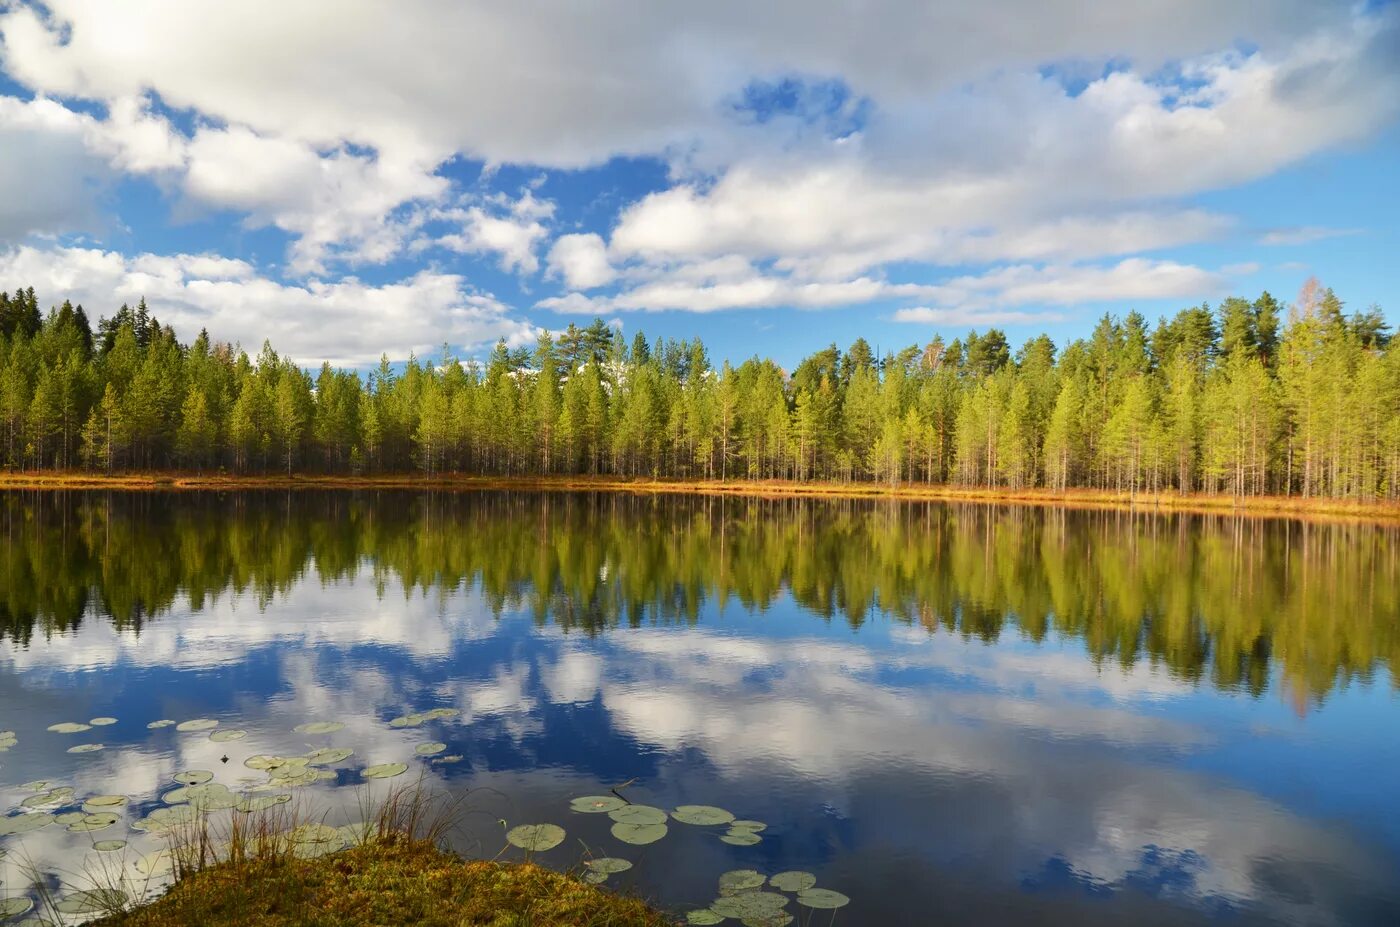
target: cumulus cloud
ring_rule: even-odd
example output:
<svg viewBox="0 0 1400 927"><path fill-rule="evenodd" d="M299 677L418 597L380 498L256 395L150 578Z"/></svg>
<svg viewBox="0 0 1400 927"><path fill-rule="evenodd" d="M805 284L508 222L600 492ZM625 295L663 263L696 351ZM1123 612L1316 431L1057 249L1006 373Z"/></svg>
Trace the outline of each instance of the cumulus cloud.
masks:
<svg viewBox="0 0 1400 927"><path fill-rule="evenodd" d="M188 340L204 327L221 340L237 341L252 350L274 331L278 349L302 363L367 364L376 361L382 351L394 357L435 352L444 342L471 350L504 338L515 347L533 342L536 330L489 294L473 290L460 276L423 271L399 282L371 285L349 277L334 283L285 284L260 276L250 264L209 255L138 255L130 258L116 252L75 247L43 249L22 245L0 253L0 279L28 281L38 291L85 304L91 315L110 314L120 302L134 303L144 295L154 314Z"/></svg>
<svg viewBox="0 0 1400 927"><path fill-rule="evenodd" d="M617 275L608 257L605 244L601 236L595 233L562 235L556 240L548 255L548 263L551 274L560 277L568 287L577 290L590 290L611 283Z"/></svg>
<svg viewBox="0 0 1400 927"><path fill-rule="evenodd" d="M432 240L418 242L419 248L431 244L461 253L482 253L495 255L502 270L532 274L540 268L536 248L549 235L544 221L553 216L555 206L551 201L538 199L527 189L517 201L499 195L488 200L487 208L477 205L434 211L431 218L458 226L461 230Z"/></svg>

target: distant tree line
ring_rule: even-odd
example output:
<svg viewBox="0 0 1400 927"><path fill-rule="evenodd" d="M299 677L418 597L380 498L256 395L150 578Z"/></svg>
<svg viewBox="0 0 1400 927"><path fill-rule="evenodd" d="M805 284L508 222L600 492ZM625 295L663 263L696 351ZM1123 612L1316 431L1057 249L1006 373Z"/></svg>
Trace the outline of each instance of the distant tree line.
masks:
<svg viewBox="0 0 1400 927"><path fill-rule="evenodd" d="M877 357L863 338L843 352L834 345L806 358L789 373L767 358L714 366L701 341L626 339L601 321L541 336L533 350L498 345L484 364L443 356L394 366L386 358L368 375L324 365L312 375L265 344L256 358L203 332L186 346L141 303L91 325L84 308L65 302L43 314L32 288L0 296L0 464L13 469L224 469L235 472L569 474L952 483L981 486L1166 490L1394 499L1400 496L1400 352L1378 307L1348 315L1336 294L1310 280L1290 307L1270 295L1187 308L1151 327L1139 313L1102 317L1089 337L1058 347L1044 334L1013 350L997 328Z"/></svg>

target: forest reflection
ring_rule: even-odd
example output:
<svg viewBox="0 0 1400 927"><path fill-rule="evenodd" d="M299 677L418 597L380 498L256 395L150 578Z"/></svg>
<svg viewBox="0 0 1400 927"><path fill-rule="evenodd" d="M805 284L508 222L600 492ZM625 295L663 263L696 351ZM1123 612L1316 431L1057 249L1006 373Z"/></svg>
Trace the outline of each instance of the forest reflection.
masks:
<svg viewBox="0 0 1400 927"><path fill-rule="evenodd" d="M101 619L132 635L172 609L202 610L221 595L248 593L264 604L302 581L369 580L380 596L477 587L497 614L527 610L536 621L590 634L650 624L701 624L710 608L736 605L760 613L789 597L815 619L847 622L854 629L883 614L889 620L987 642L1012 633L1038 643L1054 635L1078 639L1096 664L1132 666L1147 661L1180 679L1259 696L1273 684L1316 704L1345 683L1381 676L1392 686L1400 639L1400 532L1391 526L1307 524L1282 520L947 504L591 494L225 493L221 494L13 493L0 496L0 637L15 647Z"/></svg>

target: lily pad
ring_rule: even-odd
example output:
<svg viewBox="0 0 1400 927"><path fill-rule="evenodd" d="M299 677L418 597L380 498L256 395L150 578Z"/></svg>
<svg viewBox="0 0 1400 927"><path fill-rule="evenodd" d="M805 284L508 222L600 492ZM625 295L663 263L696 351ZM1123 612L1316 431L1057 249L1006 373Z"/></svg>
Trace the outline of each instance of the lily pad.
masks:
<svg viewBox="0 0 1400 927"><path fill-rule="evenodd" d="M546 851L559 845L565 838L566 834L563 828L552 824L529 824L517 826L506 833L506 840L513 845L532 852Z"/></svg>
<svg viewBox="0 0 1400 927"><path fill-rule="evenodd" d="M610 818L618 823L644 825L665 824L669 817L662 809L647 805L637 804L630 804L609 813Z"/></svg>
<svg viewBox="0 0 1400 927"><path fill-rule="evenodd" d="M244 765L248 768L263 771L273 770L286 764L287 760L286 758L274 755L254 755L244 760Z"/></svg>
<svg viewBox="0 0 1400 927"><path fill-rule="evenodd" d="M49 788L50 782L46 780L34 780L20 785L19 788L24 791L35 792L43 791Z"/></svg>
<svg viewBox="0 0 1400 927"><path fill-rule="evenodd" d="M170 719L161 719L147 724L147 728L154 730L174 726L176 722Z"/></svg>
<svg viewBox="0 0 1400 927"><path fill-rule="evenodd" d="M433 765L444 765L460 763L464 760L464 755L448 755L435 758L430 761Z"/></svg>
<svg viewBox="0 0 1400 927"><path fill-rule="evenodd" d="M28 833L42 828L54 822L53 816L45 813L29 813L10 816L0 818L0 837Z"/></svg>
<svg viewBox="0 0 1400 927"><path fill-rule="evenodd" d="M729 833L720 837L720 841L737 846L750 846L758 844L761 840L758 835L747 831L738 831Z"/></svg>
<svg viewBox="0 0 1400 927"><path fill-rule="evenodd" d="M647 845L655 842L666 836L669 828L663 823L644 824L630 823L614 823L611 828L611 832L618 840L634 845Z"/></svg>
<svg viewBox="0 0 1400 927"><path fill-rule="evenodd" d="M751 820L736 820L729 823L731 832L739 830L747 830L755 833L763 831L767 829L768 825L762 822Z"/></svg>
<svg viewBox="0 0 1400 927"><path fill-rule="evenodd" d="M118 839L110 840L97 841L94 845L94 849L99 852L114 852L124 849L127 845L127 841Z"/></svg>
<svg viewBox="0 0 1400 927"><path fill-rule="evenodd" d="M70 787L58 787L32 795L21 802L21 807L28 809L35 809L50 806L59 806L70 801L74 795L74 790Z"/></svg>
<svg viewBox="0 0 1400 927"><path fill-rule="evenodd" d="M801 892L812 888L816 883L816 875L803 871L786 871L773 876L768 880L772 886L782 891L789 892Z"/></svg>
<svg viewBox="0 0 1400 927"><path fill-rule="evenodd" d="M116 724L118 719L106 716L90 719L88 724L95 727L100 726L108 726Z"/></svg>
<svg viewBox="0 0 1400 927"><path fill-rule="evenodd" d="M720 924L726 918L709 908L688 911L686 915L687 923L696 927L708 927Z"/></svg>
<svg viewBox="0 0 1400 927"><path fill-rule="evenodd" d="M100 810L123 807L128 803L127 797L120 795L99 795L90 797L84 801L84 810L91 808Z"/></svg>
<svg viewBox="0 0 1400 927"><path fill-rule="evenodd" d="M603 857L586 861L583 866L592 871L608 874L624 872L633 868L633 863L625 859L610 857Z"/></svg>
<svg viewBox="0 0 1400 927"><path fill-rule="evenodd" d="M408 714L390 720L389 726L395 728L419 727L429 719L425 715L417 714Z"/></svg>
<svg viewBox="0 0 1400 927"><path fill-rule="evenodd" d="M214 777L213 772L206 770L189 770L178 773L172 777L173 781L186 786L192 786L199 785L210 782Z"/></svg>
<svg viewBox="0 0 1400 927"><path fill-rule="evenodd" d="M179 723L176 727L176 730L182 732L198 732L211 730L217 727L219 723L217 720L205 719L195 719Z"/></svg>
<svg viewBox="0 0 1400 927"><path fill-rule="evenodd" d="M143 856L133 863L133 867L141 876L152 877L169 874L174 871L175 856L167 849L161 849Z"/></svg>
<svg viewBox="0 0 1400 927"><path fill-rule="evenodd" d="M0 899L0 919L16 918L27 913L34 907L32 899L20 897L14 898Z"/></svg>
<svg viewBox="0 0 1400 927"><path fill-rule="evenodd" d="M351 748L322 748L306 755L307 766L329 766L337 764L352 756L354 752Z"/></svg>
<svg viewBox="0 0 1400 927"><path fill-rule="evenodd" d="M344 729L346 725L342 722L336 721L321 721L304 723L296 726L293 730L298 733L317 735L323 735L335 733Z"/></svg>
<svg viewBox="0 0 1400 927"><path fill-rule="evenodd" d="M769 914L751 915L740 920L743 927L786 927L793 922L794 916L784 910Z"/></svg>
<svg viewBox="0 0 1400 927"><path fill-rule="evenodd" d="M69 832L80 833L93 832L105 829L114 825L121 819L120 815L110 812L100 812L83 816L81 820L68 826Z"/></svg>
<svg viewBox="0 0 1400 927"><path fill-rule="evenodd" d="M584 872L581 879L586 883L592 885L598 885L607 881L610 875L606 872L590 871Z"/></svg>
<svg viewBox="0 0 1400 927"><path fill-rule="evenodd" d="M415 753L420 756L431 756L442 753L447 749L447 744L439 742L431 742L418 745L415 749Z"/></svg>
<svg viewBox="0 0 1400 927"><path fill-rule="evenodd" d="M841 893L829 889L811 888L798 893L796 897L799 904L816 909L836 909L847 905L850 901L849 897Z"/></svg>
<svg viewBox="0 0 1400 927"><path fill-rule="evenodd" d="M82 820L85 815L80 811L63 813L54 815L54 823L65 826L76 822Z"/></svg>
<svg viewBox="0 0 1400 927"><path fill-rule="evenodd" d="M236 808L240 813L253 813L265 811L290 801L292 796L284 793L280 794L243 798L237 803Z"/></svg>
<svg viewBox="0 0 1400 927"><path fill-rule="evenodd" d="M747 891L759 888L767 881L767 877L753 869L727 871L719 877L718 885L722 893L729 893Z"/></svg>
<svg viewBox="0 0 1400 927"><path fill-rule="evenodd" d="M66 734L75 733L86 731L91 729L91 725L73 722L62 722L50 726L46 729L51 732Z"/></svg>
<svg viewBox="0 0 1400 927"><path fill-rule="evenodd" d="M419 716L429 720L450 720L460 717L461 713L460 709L450 708L437 708L421 713Z"/></svg>
<svg viewBox="0 0 1400 927"><path fill-rule="evenodd" d="M68 748L67 752L71 754L82 754L102 751L106 747L102 744L83 744Z"/></svg>
<svg viewBox="0 0 1400 927"><path fill-rule="evenodd" d="M141 831L160 833L167 831L177 826L193 822L197 815L196 809L187 804L157 808L150 812L148 816L132 823L132 828Z"/></svg>
<svg viewBox="0 0 1400 927"><path fill-rule="evenodd" d="M70 915L83 915L114 912L124 907L128 900L127 894L120 889L104 888L77 892L64 898L55 904L55 910L59 913Z"/></svg>
<svg viewBox="0 0 1400 927"><path fill-rule="evenodd" d="M615 796L601 796L595 795L576 798L571 801L571 810L584 813L608 813L626 807L627 803L622 799Z"/></svg>
<svg viewBox="0 0 1400 927"><path fill-rule="evenodd" d="M677 807L671 816L682 823L700 826L708 826L725 824L734 820L734 815L726 810L714 806L696 805L684 805Z"/></svg>
<svg viewBox="0 0 1400 927"><path fill-rule="evenodd" d="M786 896L771 892L751 890L717 898L711 905L712 910L724 916L744 920L755 918L776 917L782 913L789 900Z"/></svg>
<svg viewBox="0 0 1400 927"><path fill-rule="evenodd" d="M406 764L400 763L387 763L366 767L361 774L366 778L383 779L392 778L402 774L408 770Z"/></svg>
<svg viewBox="0 0 1400 927"><path fill-rule="evenodd" d="M209 740L213 742L220 743L231 742L241 740L247 736L247 731L243 730L216 730L210 734Z"/></svg>

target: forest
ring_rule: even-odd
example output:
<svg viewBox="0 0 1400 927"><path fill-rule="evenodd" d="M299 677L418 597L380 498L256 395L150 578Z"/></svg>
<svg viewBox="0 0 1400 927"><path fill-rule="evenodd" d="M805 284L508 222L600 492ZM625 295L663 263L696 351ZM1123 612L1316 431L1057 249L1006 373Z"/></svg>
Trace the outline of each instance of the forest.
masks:
<svg viewBox="0 0 1400 927"><path fill-rule="evenodd" d="M0 465L11 470L216 470L232 473L463 473L508 476L586 474L693 479L775 479L1190 492L1393 500L1400 497L1400 351L1378 306L1349 314L1337 294L1310 278L1291 305L1268 294L1194 306L1151 324L1138 312L1100 318L1090 335L1059 347L1043 334L1014 349L996 328L876 356L865 340L811 354L789 372L768 358L714 364L701 340L627 338L601 321L541 335L532 350L499 343L484 362L442 356L392 365L387 357L366 374L325 365L309 371L265 343L256 357L203 331L186 345L141 302L92 323L85 309L66 301L43 312L33 288L0 294Z"/></svg>

